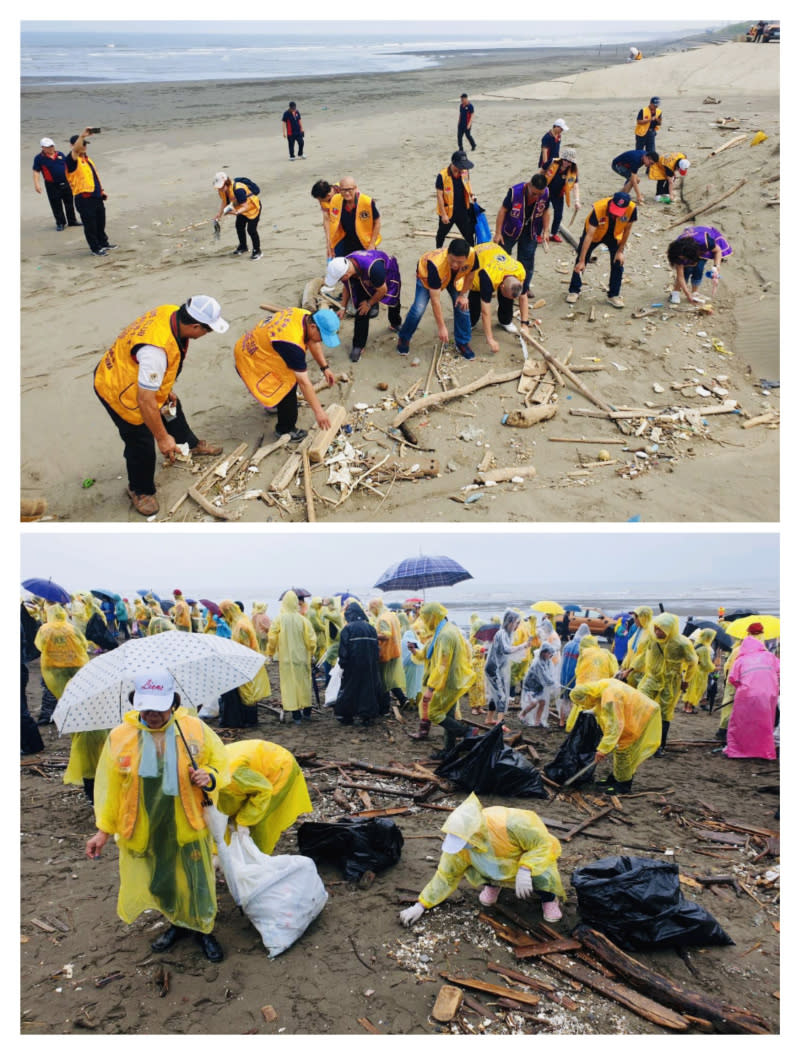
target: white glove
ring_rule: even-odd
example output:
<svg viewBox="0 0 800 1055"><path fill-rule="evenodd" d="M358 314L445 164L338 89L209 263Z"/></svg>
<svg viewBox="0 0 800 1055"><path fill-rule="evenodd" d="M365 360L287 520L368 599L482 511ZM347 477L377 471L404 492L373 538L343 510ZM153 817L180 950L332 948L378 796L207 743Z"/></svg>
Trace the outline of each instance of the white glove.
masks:
<svg viewBox="0 0 800 1055"><path fill-rule="evenodd" d="M425 907L419 902L416 903L398 914L403 926L408 927L419 919L425 911Z"/></svg>
<svg viewBox="0 0 800 1055"><path fill-rule="evenodd" d="M229 214L234 211L233 210L233 205L229 204L225 206L223 210L223 214Z"/></svg>
<svg viewBox="0 0 800 1055"><path fill-rule="evenodd" d="M521 899L527 899L532 893L533 889L532 876L530 870L525 867L519 867L516 877L515 892L517 897Z"/></svg>

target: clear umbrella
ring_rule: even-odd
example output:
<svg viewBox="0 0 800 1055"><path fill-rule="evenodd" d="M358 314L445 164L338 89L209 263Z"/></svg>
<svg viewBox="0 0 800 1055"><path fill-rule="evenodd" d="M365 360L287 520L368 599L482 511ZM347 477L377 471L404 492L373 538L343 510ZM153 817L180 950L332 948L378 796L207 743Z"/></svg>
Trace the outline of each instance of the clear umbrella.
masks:
<svg viewBox="0 0 800 1055"><path fill-rule="evenodd" d="M113 651L97 657L80 669L70 681L53 714L53 718L61 734L115 727L131 707L128 697L134 686L134 676L150 669L166 670L173 676L182 704L197 707L214 700L222 693L252 680L265 661L265 657L246 647L230 640L207 634L186 634L175 630L153 636L129 641Z"/></svg>

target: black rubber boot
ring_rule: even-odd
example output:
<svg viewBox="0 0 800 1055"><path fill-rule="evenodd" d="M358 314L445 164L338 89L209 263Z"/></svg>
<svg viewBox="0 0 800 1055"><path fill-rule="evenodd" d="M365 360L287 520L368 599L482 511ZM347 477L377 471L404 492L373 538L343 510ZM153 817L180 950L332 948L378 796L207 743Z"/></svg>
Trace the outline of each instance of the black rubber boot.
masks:
<svg viewBox="0 0 800 1055"><path fill-rule="evenodd" d="M667 740L669 728L671 723L662 720L662 725L661 744L655 753L655 757L663 757L665 754L665 747Z"/></svg>
<svg viewBox="0 0 800 1055"><path fill-rule="evenodd" d="M83 781L83 786L86 797L90 805L94 805L94 779L84 778Z"/></svg>

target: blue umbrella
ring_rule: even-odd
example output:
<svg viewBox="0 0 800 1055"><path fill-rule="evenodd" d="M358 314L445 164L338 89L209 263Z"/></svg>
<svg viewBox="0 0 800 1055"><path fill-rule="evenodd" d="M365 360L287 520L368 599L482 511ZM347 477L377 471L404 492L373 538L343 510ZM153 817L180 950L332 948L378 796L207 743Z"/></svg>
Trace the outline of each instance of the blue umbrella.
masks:
<svg viewBox="0 0 800 1055"><path fill-rule="evenodd" d="M579 612L583 611L583 607L575 604L567 604L563 605L565 612Z"/></svg>
<svg viewBox="0 0 800 1055"><path fill-rule="evenodd" d="M93 589L90 591L92 595L103 601L114 604L121 599L120 595L107 591Z"/></svg>
<svg viewBox="0 0 800 1055"><path fill-rule="evenodd" d="M62 587L55 583L50 579L43 579L33 578L22 581L22 586L31 593L40 598L51 603L69 604L70 600L70 594Z"/></svg>
<svg viewBox="0 0 800 1055"><path fill-rule="evenodd" d="M422 590L437 586L450 586L474 577L454 560L445 556L420 556L415 558L408 558L388 568L374 585L383 591L404 590Z"/></svg>

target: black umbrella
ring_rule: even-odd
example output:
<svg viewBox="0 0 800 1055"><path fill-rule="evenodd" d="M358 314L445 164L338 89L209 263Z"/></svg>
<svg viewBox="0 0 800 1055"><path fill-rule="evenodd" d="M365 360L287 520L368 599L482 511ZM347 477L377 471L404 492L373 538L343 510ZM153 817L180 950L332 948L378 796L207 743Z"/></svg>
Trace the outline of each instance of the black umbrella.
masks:
<svg viewBox="0 0 800 1055"><path fill-rule="evenodd" d="M716 630L714 642L716 646L728 651L732 650L736 642L731 638L719 624L708 620L696 620L689 616L682 632L687 637L696 630L706 628Z"/></svg>
<svg viewBox="0 0 800 1055"><path fill-rule="evenodd" d="M283 591L283 593L279 596L279 600L282 600L287 592L291 589L296 595L300 601L313 595L310 592L302 588L292 586Z"/></svg>
<svg viewBox="0 0 800 1055"><path fill-rule="evenodd" d="M114 605L120 599L120 595L107 591L92 589L90 592L101 601L105 601Z"/></svg>

